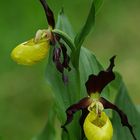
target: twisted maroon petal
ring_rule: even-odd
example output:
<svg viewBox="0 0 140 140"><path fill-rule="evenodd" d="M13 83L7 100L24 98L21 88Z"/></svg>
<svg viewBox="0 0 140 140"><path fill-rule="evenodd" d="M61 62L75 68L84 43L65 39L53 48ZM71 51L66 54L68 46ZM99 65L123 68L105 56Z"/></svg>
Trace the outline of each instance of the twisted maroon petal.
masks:
<svg viewBox="0 0 140 140"><path fill-rule="evenodd" d="M61 58L61 49L59 48L54 48L53 55L53 60L56 65L57 70L62 73L63 73L64 69L62 64L61 63L60 56Z"/></svg>
<svg viewBox="0 0 140 140"><path fill-rule="evenodd" d="M89 95L92 93L97 93L95 92L101 93L101 92L105 86L111 82L111 81L115 79L115 75L112 70L113 70L114 65L114 61L115 57L114 55L110 60L110 64L108 68L107 67L106 71L102 71L98 73L100 74L96 75L93 75L95 74L90 75L87 82L85 83L87 91Z"/></svg>
<svg viewBox="0 0 140 140"><path fill-rule="evenodd" d="M40 0L41 3L45 11L45 12L47 19L49 25L52 26L53 29L55 26L55 24L54 15L52 11L49 7L46 1L44 0Z"/></svg>
<svg viewBox="0 0 140 140"><path fill-rule="evenodd" d="M59 47L55 47L53 53L53 61L55 64L57 69L62 75L62 81L63 79L64 83L68 83L68 78L66 74L65 76L64 69L67 69L69 72L71 69L69 65L70 59L70 58L68 54L67 53L67 49L64 44L59 42L60 47L59 45Z"/></svg>
<svg viewBox="0 0 140 140"><path fill-rule="evenodd" d="M81 140L83 140L85 138L85 134L84 131L83 126L85 119L87 116L89 112L87 108L83 109L82 110L82 114L79 120L79 121L81 128Z"/></svg>
<svg viewBox="0 0 140 140"><path fill-rule="evenodd" d="M63 55L63 60L62 64L64 67L64 68L68 69L69 72L71 69L69 65L70 60L70 56L67 54L67 50L66 46L62 43L60 43Z"/></svg>
<svg viewBox="0 0 140 140"><path fill-rule="evenodd" d="M122 125L128 127L128 128L130 131L130 132L132 135L134 139L134 140L138 140L137 139L134 134L133 129L129 122L128 121L127 115L115 105L105 99L105 98L101 97L100 100L100 101L103 105L105 109L112 109L116 111L119 115L120 116Z"/></svg>
<svg viewBox="0 0 140 140"><path fill-rule="evenodd" d="M72 105L66 110L67 118L67 119L64 125L62 125L62 128L65 128L66 125L70 123L71 123L71 122L73 119L74 112L75 113L80 110L82 110L88 107L92 102L93 101L89 98L91 97L86 97L82 99L77 103Z"/></svg>

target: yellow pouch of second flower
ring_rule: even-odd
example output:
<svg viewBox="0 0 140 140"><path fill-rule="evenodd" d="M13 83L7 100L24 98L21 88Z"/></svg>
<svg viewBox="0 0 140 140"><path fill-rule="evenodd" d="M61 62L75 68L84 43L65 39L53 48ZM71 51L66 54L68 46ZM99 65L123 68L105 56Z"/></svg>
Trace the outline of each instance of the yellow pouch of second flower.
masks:
<svg viewBox="0 0 140 140"><path fill-rule="evenodd" d="M102 111L101 116L99 116L93 111L89 113L86 118L84 122L84 131L86 136L88 140L112 140L113 132L113 130L111 122L105 112L103 112Z"/></svg>
<svg viewBox="0 0 140 140"><path fill-rule="evenodd" d="M26 65L32 65L36 63L41 60L47 56L50 45L49 46L49 41L45 38L43 39L42 39L37 42L34 41L34 39L32 39L28 41L18 45L18 46L14 48L11 54L12 59L19 64Z"/></svg>

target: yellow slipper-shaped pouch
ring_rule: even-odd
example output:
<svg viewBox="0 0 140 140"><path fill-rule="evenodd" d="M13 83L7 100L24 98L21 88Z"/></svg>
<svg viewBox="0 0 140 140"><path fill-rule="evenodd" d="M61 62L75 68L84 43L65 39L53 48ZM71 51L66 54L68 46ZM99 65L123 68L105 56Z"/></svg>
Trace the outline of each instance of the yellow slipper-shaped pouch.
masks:
<svg viewBox="0 0 140 140"><path fill-rule="evenodd" d="M38 62L39 61L40 61L46 57L48 53L50 45L49 46L49 41L45 38L40 40L36 42L35 43L34 39L32 39L28 41L21 44L14 48L11 54L12 59L19 64L26 65L32 65Z"/></svg>
<svg viewBox="0 0 140 140"><path fill-rule="evenodd" d="M88 140L112 140L113 132L113 130L111 122L105 112L102 112L99 118L99 115L98 115L93 111L91 111L87 116L84 122L84 131L86 136Z"/></svg>

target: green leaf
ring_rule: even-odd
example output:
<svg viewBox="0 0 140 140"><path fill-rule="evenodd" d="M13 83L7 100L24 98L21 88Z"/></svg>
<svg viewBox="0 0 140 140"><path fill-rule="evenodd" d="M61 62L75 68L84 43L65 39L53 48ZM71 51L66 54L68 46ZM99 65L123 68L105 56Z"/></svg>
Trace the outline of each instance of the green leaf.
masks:
<svg viewBox="0 0 140 140"><path fill-rule="evenodd" d="M97 15L99 12L103 4L104 0L94 0L95 8L95 12L96 10L95 14Z"/></svg>
<svg viewBox="0 0 140 140"><path fill-rule="evenodd" d="M88 35L92 28L95 22L95 7L94 2L92 2L90 10L86 21L84 25L80 31L76 36L74 41L77 48L78 49L81 47L87 35Z"/></svg>
<svg viewBox="0 0 140 140"><path fill-rule="evenodd" d="M52 32L56 34L64 40L71 49L73 52L75 50L75 46L73 42L73 41L69 35L62 31L58 29L54 29Z"/></svg>
<svg viewBox="0 0 140 140"><path fill-rule="evenodd" d="M140 105L138 105L136 106L139 113L140 113Z"/></svg>
<svg viewBox="0 0 140 140"><path fill-rule="evenodd" d="M95 16L99 11L103 3L103 0L93 0L91 6L87 19L85 23L79 32L76 36L74 42L77 49L75 51L72 55L72 60L74 63L74 67L78 69L79 65L79 61L80 49L83 43L87 36L90 32L93 27L94 27L95 23Z"/></svg>
<svg viewBox="0 0 140 140"><path fill-rule="evenodd" d="M74 39L75 34L73 30L69 20L68 19L65 15L64 13L64 9L62 8L58 16L56 27L56 29L59 29L66 33L73 39Z"/></svg>
<svg viewBox="0 0 140 140"><path fill-rule="evenodd" d="M132 126L133 126L134 132L138 140L140 137L140 132L139 134L140 126L140 115L132 101L130 97L129 96L128 92L124 83L120 77L121 76L117 74L117 78L118 76L120 80L118 80L118 84L116 83L114 86L118 92L115 102L115 104L125 112L126 115L127 113L128 119L129 121ZM122 127L120 120L120 119L117 113L113 111L113 117L112 121L113 121L114 132L114 136L113 140L123 140L128 139L126 140L131 140L133 139L132 136L129 131L127 127ZM118 87L116 86L118 85Z"/></svg>
<svg viewBox="0 0 140 140"><path fill-rule="evenodd" d="M78 69L79 65L79 61L80 49L86 37L89 33L94 25L95 21L95 6L93 0L92 3L87 19L84 25L80 31L76 36L74 41L76 48L75 52L72 54L72 59L75 59L71 61L75 62L74 65L74 67Z"/></svg>
<svg viewBox="0 0 140 140"><path fill-rule="evenodd" d="M50 111L48 111L48 118L45 128L44 127L43 132L40 132L42 133L38 136L32 139L35 140L55 140L56 138L56 134L55 129L54 125L55 127L55 123L56 115L54 109L50 109Z"/></svg>
<svg viewBox="0 0 140 140"><path fill-rule="evenodd" d="M46 71L46 76L48 83L50 86L54 94L54 98L57 105L57 107L55 108L57 116L60 121L61 125L62 124L65 122L66 118L66 114L65 112L68 107L72 104L78 101L80 98L79 85L77 73L75 69L71 66L72 68L73 69L69 72L67 72L67 75L69 79L69 83L68 84L64 84L63 80L62 82L62 77L61 73L57 71L54 62L52 60L53 48L51 48L50 51L50 55L48 61L48 63ZM76 123L73 123L70 127L70 139L74 139L75 136L78 140L80 133L79 124L75 122L77 120L75 116L75 121L72 121Z"/></svg>

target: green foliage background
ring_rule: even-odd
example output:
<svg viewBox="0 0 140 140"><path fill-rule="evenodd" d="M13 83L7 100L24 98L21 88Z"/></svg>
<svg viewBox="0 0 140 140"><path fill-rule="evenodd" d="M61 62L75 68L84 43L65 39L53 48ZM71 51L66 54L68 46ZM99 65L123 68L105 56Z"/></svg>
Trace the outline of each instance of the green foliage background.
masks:
<svg viewBox="0 0 140 140"><path fill-rule="evenodd" d="M0 136L2 140L30 140L32 136L40 132L43 128L47 119L47 112L51 102L50 90L46 86L45 78L46 60L32 67L17 66L10 58L10 51L18 44L33 37L37 29L47 28L45 14L38 0L29 0L20 1L16 0L8 1L1 0L0 9L0 32L1 30L0 39L0 65L1 63L0 72ZM139 43L140 45L140 30L139 25L140 19L139 15L140 9L140 1L138 0L131 1L131 0L124 1L118 0L106 0L101 10L96 19L96 25L93 33L90 34L89 37L84 44L92 50L100 61L105 65L107 61L113 54L117 54L117 61L115 69L120 72L123 76L129 91L130 95L137 106L140 104L140 97L139 93L140 89L139 85L140 81L139 77L140 65L140 58L139 54L140 50ZM58 0L60 1L52 0L48 0L49 5L54 11L56 17L57 19L57 14L62 6L63 4L65 11L76 31L78 31L86 18L90 4L90 0L78 0L74 1Z"/></svg>

